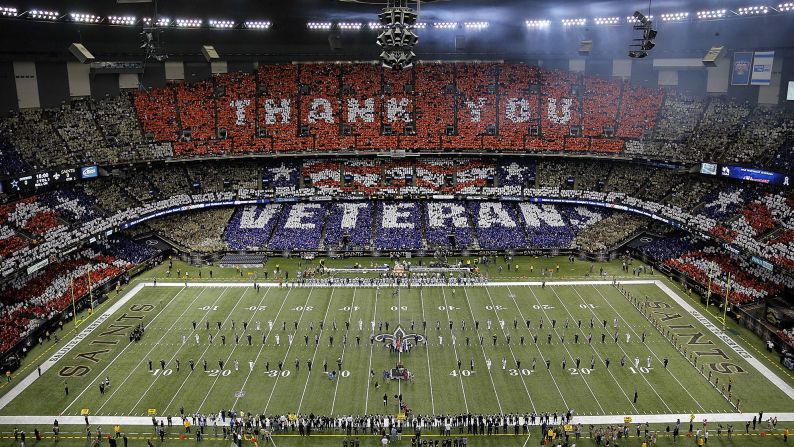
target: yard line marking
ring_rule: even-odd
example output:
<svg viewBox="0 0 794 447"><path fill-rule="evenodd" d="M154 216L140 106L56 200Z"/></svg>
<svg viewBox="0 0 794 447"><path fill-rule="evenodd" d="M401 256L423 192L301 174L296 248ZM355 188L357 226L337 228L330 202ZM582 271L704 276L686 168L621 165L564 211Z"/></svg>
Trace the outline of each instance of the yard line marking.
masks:
<svg viewBox="0 0 794 447"><path fill-rule="evenodd" d="M269 337L272 332L272 329L269 329L263 340L262 344L260 348L254 361L254 367L258 364L259 359ZM290 294L293 289L290 288L285 296L281 300L281 304L278 311L273 318L276 322ZM245 380L240 389L240 391L244 391L246 385L253 371L253 370L249 368L249 372ZM241 397L236 397L234 404L230 407L231 411L235 409Z"/></svg>
<svg viewBox="0 0 794 447"><path fill-rule="evenodd" d="M559 393L565 407L567 408L571 408L567 403L563 394L553 374L549 374L551 379ZM527 321L522 311L515 298L515 296L512 292L508 286L508 293L517 309L522 320ZM542 363L543 361L545 365L546 360L541 349L538 346L535 342L535 348L538 352L541 357Z"/></svg>
<svg viewBox="0 0 794 447"><path fill-rule="evenodd" d="M369 373L372 369L372 356L373 352L374 342L372 342L372 337L374 337L374 324L377 312L377 306L379 294L379 289L376 290L374 305L373 315L370 326L371 327L370 336L370 344L369 367L366 373L367 379L365 406L364 415L368 414L368 406L370 386L370 381Z"/></svg>
<svg viewBox="0 0 794 447"><path fill-rule="evenodd" d="M204 398L197 408L200 413L203 406L217 382L221 378L222 370L220 375L219 373L208 390L207 390ZM166 407L164 411L166 414L171 404L187 381L190 375L190 372L180 388L174 395L169 403ZM235 351L240 344L236 342L231 351L225 362L227 364L229 363ZM248 290L247 288L241 296L233 308L229 313L229 318L242 300L243 297ZM261 306L265 299L268 294L269 290L264 294L257 305L257 307ZM256 314L252 311L247 326L250 326ZM202 353L202 358L204 354L209 348L209 344ZM252 290L256 290L255 288ZM235 334L236 337L236 331Z"/></svg>
<svg viewBox="0 0 794 447"><path fill-rule="evenodd" d="M333 413L335 408L335 403L341 376L337 379L332 402L331 417L333 417ZM353 290L353 296L349 314L348 319L349 323L352 318L352 313L355 306L356 292L359 289L355 288ZM341 357L344 362L344 356L347 344L346 342L343 346ZM345 336L346 338L349 331L347 328L345 331ZM368 372L366 374L368 377ZM346 324L346 328L348 327Z"/></svg>
<svg viewBox="0 0 794 447"><path fill-rule="evenodd" d="M630 403L635 412L637 412L637 407L620 384L620 383L615 377L611 370L605 368L615 383ZM568 315L574 320L575 318L563 301L559 296L554 288L550 288ZM647 379L644 375L640 374L645 381L654 392L660 400L664 404L668 411L672 411L661 396L656 392L655 388L651 386ZM588 344L590 348L602 364L605 364L604 359L599 352L595 349L591 343ZM626 355L628 355L620 344L619 342L618 344L621 350ZM578 330L584 336L584 330L579 327ZM576 292L576 286L571 288ZM595 315L594 311L590 308L591 312Z"/></svg>
<svg viewBox="0 0 794 447"><path fill-rule="evenodd" d="M423 327L423 334L425 338L426 357L427 361L428 371L428 375L430 387L431 407L432 414L435 414L434 400L432 382L432 372L430 362L430 354L427 341L427 334L426 327ZM423 298L423 287L420 286L420 302L422 313L422 319L424 323L426 321L425 316Z"/></svg>
<svg viewBox="0 0 794 447"><path fill-rule="evenodd" d="M396 290L398 302L397 306L398 318L397 327L401 327L401 288L397 284ZM398 399L402 396L401 389L402 380L398 380ZM402 364L401 359L401 349L398 352L398 364ZM399 413L401 401L398 400L398 413Z"/></svg>
<svg viewBox="0 0 794 447"><path fill-rule="evenodd" d="M307 372L307 376L306 380L297 409L295 413L299 415L305 395L311 376L311 374ZM336 289L334 287L331 291L331 295L328 301L328 304L322 321L324 322L326 320L332 304L334 295ZM312 357L312 362L313 364L315 359L319 348L319 343L317 343ZM323 324L323 329L320 330L320 336L321 338L324 331L325 324ZM341 377L341 367L339 373L338 381Z"/></svg>
<svg viewBox="0 0 794 447"><path fill-rule="evenodd" d="M469 410L465 390L465 388L463 384L462 375L458 374L464 401L465 411L468 414ZM442 286L441 290L444 301L444 306L446 310L447 316L447 320L451 320L447 303L444 290ZM455 355L456 363L459 359L456 346L453 345L453 350ZM501 406L498 395L497 393L496 395L497 402L500 410L500 414L502 413ZM494 390L495 392L495 385Z"/></svg>
<svg viewBox="0 0 794 447"><path fill-rule="evenodd" d="M623 318L622 314L618 312L610 302L597 287L592 286L612 310L617 314L619 319L634 333L635 337L639 336L632 326ZM692 399L701 411L706 411L699 402L688 390L670 370L663 368L664 370L668 372L671 376ZM643 343L649 350L654 357L659 363L663 363L656 353L645 343ZM584 303L584 299L577 290L577 294ZM593 309L591 308L591 312L596 315ZM625 355L625 350L621 349ZM669 406L667 410L670 410Z"/></svg>
<svg viewBox="0 0 794 447"><path fill-rule="evenodd" d="M500 412L500 414L504 414L502 410L500 398L496 388L491 369L486 368L496 397ZM467 290L465 286L463 288L466 301L468 307L473 320L475 319L471 305L468 296ZM488 359L485 353L483 344L480 344L483 357L483 361L484 360ZM479 338L479 329L476 329L476 332ZM530 403L532 400L530 396ZM533 408L534 410L534 404L532 404Z"/></svg>
<svg viewBox="0 0 794 447"><path fill-rule="evenodd" d="M308 294L303 306L301 312L297 321L300 323L306 311L307 306L310 299L315 289L314 287L311 287ZM277 387L278 381L281 376L280 374L276 376L273 387L271 391L262 414L267 414L267 409L274 393ZM285 354L284 359L281 361L284 362L288 359L289 352L292 345L290 344ZM319 334L322 335L322 329ZM333 295L333 289L332 290L332 297Z"/></svg>
<svg viewBox="0 0 794 447"><path fill-rule="evenodd" d="M75 398L60 414L64 414L71 406L75 404L80 397L104 374L107 370L128 348L132 347L136 343L128 343L100 372ZM139 361L136 366L119 385L118 387L114 387L113 393L108 397L108 401L112 399L113 396L129 378L134 372L143 362L143 356ZM177 296L185 290L183 286L158 313L150 322L150 324L168 307L175 301ZM203 289L191 302L191 306L199 297L204 291ZM180 315L178 319L182 317L187 311L187 306ZM140 289L136 286L135 294L139 290L143 289L142 285ZM154 348L155 344L147 353L147 356ZM165 335L164 333L160 340L161 342Z"/></svg>
<svg viewBox="0 0 794 447"><path fill-rule="evenodd" d="M149 392L160 377L162 374L155 376L154 380L153 380L149 383L149 387L141 394L141 396L130 409L130 413L132 413L138 405ZM210 309L218 302L229 289L223 289L223 290L218 296L212 303L210 306ZM173 361L176 356L182 348L183 345L180 345L174 353L168 361L169 363ZM160 339L161 340L174 328L174 324L169 328L168 328ZM185 336L186 338L193 334L193 333L197 331L195 329L191 330L189 334ZM210 311L208 310L204 315L205 319L209 315ZM159 345L161 343L157 342L152 348L153 351L154 347ZM130 372L131 375L137 368L137 367ZM190 308L190 306L188 306L184 309L186 310ZM202 293L208 289L202 289ZM106 402L110 402L109 398ZM189 343L186 340L185 344ZM175 392L174 397L176 397L176 393ZM242 299L242 295L240 298ZM245 292L242 293L245 294ZM177 320L176 319L175 324ZM192 302L191 305L193 304ZM147 356L148 358L148 353ZM112 395L111 398L113 397ZM101 406L100 409L102 408Z"/></svg>
<svg viewBox="0 0 794 447"><path fill-rule="evenodd" d="M533 400L526 384L524 377L521 373L521 371L518 371L524 388L526 392L533 410L533 413L537 411ZM495 313L497 319L500 319L497 308L488 288L485 288L486 292L488 296ZM472 308L469 301L468 295L464 287L464 292L466 296L466 300L470 310L471 315L473 320L475 319ZM508 345L511 355L515 364L517 359L511 345ZM503 335L506 336L507 334L504 328L502 328ZM479 337L479 330L477 330L478 334ZM489 372L490 375L490 369Z"/></svg>
<svg viewBox="0 0 794 447"><path fill-rule="evenodd" d="M131 414L134 411L138 404L143 400L159 378L162 374L154 377L145 391L141 394L140 398L136 402L130 410ZM209 307L209 309L212 309L229 289L227 288L222 291ZM178 353L184 345L180 345L176 351L169 360L169 363L172 362ZM194 333L198 331L194 329L190 331L188 335L186 335L186 340ZM207 310L204 317L208 318L210 310ZM170 327L163 336L165 336L174 326ZM178 392L173 394L175 399ZM240 298L241 299L245 292L244 291ZM186 341L185 344L189 343L189 341ZM167 412L164 409L163 413Z"/></svg>
<svg viewBox="0 0 794 447"><path fill-rule="evenodd" d="M579 374L585 384L596 402L602 413L602 414L606 414L599 400L590 386L583 374ZM527 287L531 292L536 301L544 315L550 321L551 319L549 318L547 313L534 291L531 287ZM573 356L571 356L570 352L563 342L562 345L569 357L573 360ZM555 327L553 330L558 339L560 338L557 331Z"/></svg>

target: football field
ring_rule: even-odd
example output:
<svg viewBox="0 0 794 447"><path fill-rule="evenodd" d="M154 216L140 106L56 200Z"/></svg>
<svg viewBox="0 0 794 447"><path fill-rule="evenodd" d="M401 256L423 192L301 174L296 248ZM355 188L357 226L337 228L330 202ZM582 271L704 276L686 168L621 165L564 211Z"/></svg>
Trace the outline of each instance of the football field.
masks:
<svg viewBox="0 0 794 447"><path fill-rule="evenodd" d="M272 283L257 289L249 283L141 283L116 301L116 306L50 359L44 362L43 375L5 395L1 415L79 415L84 411L97 416L174 416L230 410L271 415L298 413L331 416L398 413L398 395L415 415L543 413L572 411L579 416L615 416L755 412L791 412L793 401L755 367L740 346L732 346L683 306L660 281L625 282L624 293L608 282L508 283L479 286L390 288L358 287L279 287ZM383 377L400 363L411 373L410 381ZM140 342L130 342L128 333L140 322L147 328ZM412 348L406 352L391 350L395 337ZM102 394L99 384L107 378L110 384Z"/></svg>

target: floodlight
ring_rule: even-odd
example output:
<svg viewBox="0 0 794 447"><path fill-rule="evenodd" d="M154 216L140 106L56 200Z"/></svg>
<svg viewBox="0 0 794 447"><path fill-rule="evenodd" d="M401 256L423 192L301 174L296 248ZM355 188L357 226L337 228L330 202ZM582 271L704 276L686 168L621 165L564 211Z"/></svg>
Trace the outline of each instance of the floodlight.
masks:
<svg viewBox="0 0 794 447"><path fill-rule="evenodd" d="M617 24L621 21L619 17L599 17L594 19L594 23L597 25L612 25Z"/></svg>
<svg viewBox="0 0 794 447"><path fill-rule="evenodd" d="M683 21L687 19L690 13L686 12L678 12L676 13L671 13L663 14L660 16L663 22L664 21Z"/></svg>
<svg viewBox="0 0 794 447"><path fill-rule="evenodd" d="M587 20L584 18L577 18L575 19L562 19L561 23L562 23L563 26L583 26L585 25Z"/></svg>
<svg viewBox="0 0 794 447"><path fill-rule="evenodd" d="M337 25L340 30L360 30L363 26L364 25L360 22L339 22Z"/></svg>
<svg viewBox="0 0 794 447"><path fill-rule="evenodd" d="M470 30L481 30L486 28L489 26L489 22L483 21L477 21L475 22L464 22L464 28Z"/></svg>
<svg viewBox="0 0 794 447"><path fill-rule="evenodd" d="M207 22L211 28L226 29L234 28L235 24L234 20L225 20L211 19Z"/></svg>
<svg viewBox="0 0 794 447"><path fill-rule="evenodd" d="M155 25L158 26L162 27L166 27L170 25L171 21L169 18L165 17L161 17L156 20ZM142 20L145 26L150 26L152 23L152 18L146 17L145 16Z"/></svg>
<svg viewBox="0 0 794 447"><path fill-rule="evenodd" d="M59 13L55 11L37 10L34 9L28 12L28 16L30 19L41 20L57 20L59 17Z"/></svg>
<svg viewBox="0 0 794 447"><path fill-rule="evenodd" d="M720 10L716 10L698 11L696 15L698 19L713 19L724 18L727 12L724 8Z"/></svg>
<svg viewBox="0 0 794 447"><path fill-rule="evenodd" d="M244 22L245 27L251 29L269 29L272 25L273 24L269 21L248 21Z"/></svg>
<svg viewBox="0 0 794 447"><path fill-rule="evenodd" d="M72 21L80 23L98 23L102 21L101 17L92 14L78 13L70 13L70 17Z"/></svg>
<svg viewBox="0 0 794 447"><path fill-rule="evenodd" d="M332 26L331 22L307 22L307 27L312 30L329 30Z"/></svg>
<svg viewBox="0 0 794 447"><path fill-rule="evenodd" d="M108 16L108 21L113 25L134 25L136 21L136 17L132 16Z"/></svg>
<svg viewBox="0 0 794 447"><path fill-rule="evenodd" d="M453 29L457 28L458 24L457 22L434 22L432 26L436 29Z"/></svg>
<svg viewBox="0 0 794 447"><path fill-rule="evenodd" d="M196 28L201 26L202 24L202 20L198 19L176 19L175 23L177 27L186 28Z"/></svg>
<svg viewBox="0 0 794 447"><path fill-rule="evenodd" d="M739 8L735 12L739 15L757 15L764 14L768 13L768 6L752 6Z"/></svg>
<svg viewBox="0 0 794 447"><path fill-rule="evenodd" d="M546 19L542 19L540 20L527 20L526 19L525 24L527 28L548 28L550 25L551 21Z"/></svg>
<svg viewBox="0 0 794 447"><path fill-rule="evenodd" d="M7 17L16 17L17 15L17 9L13 7L0 7L0 16Z"/></svg>
<svg viewBox="0 0 794 447"><path fill-rule="evenodd" d="M778 5L778 10L781 12L785 12L794 11L794 3L788 2L787 3L783 3Z"/></svg>

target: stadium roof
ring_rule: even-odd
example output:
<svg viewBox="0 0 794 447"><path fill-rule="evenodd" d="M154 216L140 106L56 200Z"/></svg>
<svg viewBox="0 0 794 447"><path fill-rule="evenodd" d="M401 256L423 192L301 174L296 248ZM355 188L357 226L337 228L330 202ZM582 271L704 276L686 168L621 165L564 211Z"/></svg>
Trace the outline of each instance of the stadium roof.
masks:
<svg viewBox="0 0 794 447"><path fill-rule="evenodd" d="M162 36L166 52L175 57L200 58L200 45L213 44L224 59L376 59L378 52L373 31L365 25L375 20L382 5L370 0L226 0L222 1L162 0L156 2L143 0L7 0L0 5L16 9L16 16L0 17L0 58L70 58L66 48L71 42L83 42L99 59L134 59L138 53L139 37L144 18L168 18ZM431 26L421 32L417 52L420 58L456 59L529 58L550 54L575 55L579 40L594 40L593 54L623 55L632 35L629 18L636 9L647 13L649 5L645 1L538 0L437 0L421 2L420 20ZM776 0L766 6L761 2L709 0L705 1L665 0L654 2L649 14L659 18L656 57L699 56L714 44L748 49L789 47L785 30L790 29L794 11L783 11ZM527 21L548 20L550 27L536 30L526 25ZM57 20L32 16L32 10L55 12ZM740 8L767 6L765 13L741 13ZM307 22L329 23L332 29L308 29ZM329 34L339 34L337 49L332 53L329 47ZM681 21L664 21L661 15L686 13ZM258 33L245 21L256 21L261 26ZM352 27L342 28L340 22L353 23ZM82 14L79 21L71 14ZM135 18L125 24L122 19Z"/></svg>

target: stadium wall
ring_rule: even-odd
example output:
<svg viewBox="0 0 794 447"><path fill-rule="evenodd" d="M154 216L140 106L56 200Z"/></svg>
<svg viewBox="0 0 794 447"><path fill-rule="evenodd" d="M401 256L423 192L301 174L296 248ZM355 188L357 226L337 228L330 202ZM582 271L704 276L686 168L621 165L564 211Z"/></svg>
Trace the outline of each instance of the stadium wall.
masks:
<svg viewBox="0 0 794 447"><path fill-rule="evenodd" d="M0 116L6 116L17 112L19 107L14 72L13 62L0 62Z"/></svg>
<svg viewBox="0 0 794 447"><path fill-rule="evenodd" d="M634 60L619 58L563 58L551 57L529 61L544 68L580 72L595 76L629 78L633 84L649 88L662 87L673 87L697 96L726 94L729 98L744 102L768 104L785 103L787 82L794 74L792 58L776 57L773 72L773 81L770 87L730 85L730 55L716 67L684 66L669 65L671 61L687 61L695 59L677 59L663 58ZM13 92L9 91L0 100L0 113L6 114L19 108L56 107L71 97L91 96L95 98L117 95L120 90L132 88L133 83L129 75L123 79L117 74L90 74L87 67L73 62L32 62L17 61L13 65L19 73L15 71L16 81ZM216 61L214 66L204 61L184 61L170 60L165 62L147 62L143 75L139 76L142 84L148 88L161 88L169 81L197 82L210 78L213 73L230 72L251 72L261 63L246 61ZM0 66L0 91L7 90L11 85L7 78L4 85ZM35 90L28 78L31 64L36 86ZM3 102L12 107L3 107Z"/></svg>

